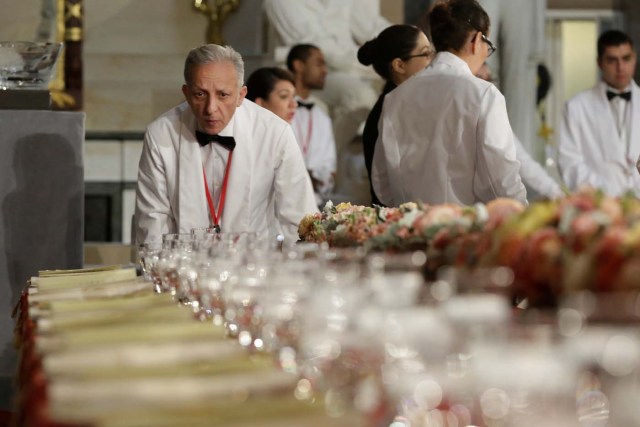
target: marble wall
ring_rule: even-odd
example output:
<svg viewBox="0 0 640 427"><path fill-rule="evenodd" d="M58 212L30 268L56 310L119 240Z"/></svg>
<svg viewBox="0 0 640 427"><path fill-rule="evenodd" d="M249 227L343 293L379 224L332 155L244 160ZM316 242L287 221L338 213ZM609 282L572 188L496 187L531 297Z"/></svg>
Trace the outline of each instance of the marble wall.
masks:
<svg viewBox="0 0 640 427"><path fill-rule="evenodd" d="M156 116L182 100L180 89L182 82L181 72L185 53L192 47L203 43L206 31L207 17L193 9L191 0L84 0L85 19L84 54L85 110L87 114L86 130L111 131L143 131L146 124ZM248 71L269 62L267 29L261 9L262 0L242 0L239 9L228 18L224 32L228 42L238 49L245 56ZM0 40L33 40L37 31L42 0L26 0L14 1L4 0L0 17ZM409 20L431 0L381 0L381 10L392 22L402 22L406 13ZM549 0L549 9L582 8L631 8L628 4L639 2L618 0Z"/></svg>
<svg viewBox="0 0 640 427"><path fill-rule="evenodd" d="M84 0L85 25L83 46L84 52L84 109L87 114L87 130L110 131L142 131L150 120L181 101L182 68L185 55L188 49L204 43L208 17L193 8L191 0ZM264 16L260 13L262 0L242 0L237 11L230 15L224 30L226 41L243 54L249 72L271 59L264 54L268 49ZM37 31L42 0L22 0L14 3L5 0L0 18L0 40L33 40ZM402 3L394 0L382 0L382 10L394 23L402 20Z"/></svg>

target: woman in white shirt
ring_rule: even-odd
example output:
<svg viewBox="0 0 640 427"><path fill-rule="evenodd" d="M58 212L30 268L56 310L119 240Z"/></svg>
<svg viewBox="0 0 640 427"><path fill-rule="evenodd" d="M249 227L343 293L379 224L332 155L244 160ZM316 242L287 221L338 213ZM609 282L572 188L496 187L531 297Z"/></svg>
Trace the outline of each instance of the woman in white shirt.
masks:
<svg viewBox="0 0 640 427"><path fill-rule="evenodd" d="M296 93L293 75L287 70L276 67L264 67L256 70L250 75L247 81L247 93L246 98L269 110L290 124L293 120L298 105L295 97Z"/></svg>
<svg viewBox="0 0 640 427"><path fill-rule="evenodd" d="M495 86L474 76L495 48L489 37L489 17L476 0L450 0L436 5L429 15L432 41L438 53L430 66L405 82L386 96L380 124L380 138L376 146L373 163L372 180L374 189L382 203L393 207L408 201L420 200L429 204L452 203L471 205L477 202L487 202L499 197L512 198L526 204L526 191L519 174L520 163L516 160L516 150L503 96Z"/></svg>
<svg viewBox="0 0 640 427"><path fill-rule="evenodd" d="M360 63L367 66L371 65L377 74L385 80L385 85L382 92L367 118L362 135L363 148L366 168L371 182L372 163L375 150L375 145L379 136L378 127L385 96L392 90L418 72L426 68L433 56L433 49L426 35L417 27L410 25L393 25L382 31L378 36L362 45L358 51L358 59ZM371 185L372 204L381 204Z"/></svg>
<svg viewBox="0 0 640 427"><path fill-rule="evenodd" d="M555 199L563 197L564 193L560 186L546 171L543 166L533 159L517 136L514 133L514 141L516 148L516 155L521 164L520 173L523 182L528 189L538 194L539 197L544 197L550 199ZM485 63L476 74L477 77L487 81L492 82L492 71Z"/></svg>

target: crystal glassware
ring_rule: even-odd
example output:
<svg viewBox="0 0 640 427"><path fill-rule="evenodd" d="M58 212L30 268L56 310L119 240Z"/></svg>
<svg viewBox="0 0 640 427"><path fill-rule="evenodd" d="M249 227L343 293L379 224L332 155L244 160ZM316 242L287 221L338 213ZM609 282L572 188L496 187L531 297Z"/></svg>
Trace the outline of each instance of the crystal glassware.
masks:
<svg viewBox="0 0 640 427"><path fill-rule="evenodd" d="M49 43L18 41L0 41L0 89L46 89L55 70L55 65L63 46L63 43Z"/></svg>

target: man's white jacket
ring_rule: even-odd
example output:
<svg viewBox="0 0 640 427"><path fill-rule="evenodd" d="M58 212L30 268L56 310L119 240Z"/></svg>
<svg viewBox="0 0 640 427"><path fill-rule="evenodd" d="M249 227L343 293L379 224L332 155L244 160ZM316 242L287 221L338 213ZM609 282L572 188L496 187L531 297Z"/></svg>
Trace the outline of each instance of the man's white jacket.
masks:
<svg viewBox="0 0 640 427"><path fill-rule="evenodd" d="M581 186L589 186L602 189L607 195L618 196L632 189L640 197L640 175L635 167L640 153L640 90L637 84L632 83L630 130L628 141L619 135L609 101L606 95L606 83L600 82L594 88L580 93L566 103L563 120L560 128L558 146L558 165L564 182L570 190L575 190Z"/></svg>
<svg viewBox="0 0 640 427"><path fill-rule="evenodd" d="M257 232L260 237L272 237L281 230L288 241L297 241L297 225L305 214L317 211L311 184L301 153L291 128L287 123L270 112L245 99L220 135L233 136L236 142L232 160L221 226L223 232ZM164 233L189 233L191 229L211 226L205 192L201 149L195 137L196 119L187 103L183 103L161 116L149 125L146 132L139 168L135 215L136 227L136 242L141 243L160 239Z"/></svg>

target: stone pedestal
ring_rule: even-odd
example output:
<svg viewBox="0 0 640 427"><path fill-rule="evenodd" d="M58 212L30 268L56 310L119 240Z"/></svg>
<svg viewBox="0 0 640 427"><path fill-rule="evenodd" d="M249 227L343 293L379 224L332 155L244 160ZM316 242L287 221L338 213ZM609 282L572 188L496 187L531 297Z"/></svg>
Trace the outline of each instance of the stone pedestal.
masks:
<svg viewBox="0 0 640 427"><path fill-rule="evenodd" d="M11 383L16 370L16 356L12 345L13 324L10 313L27 281L40 270L80 268L83 264L83 201L84 197L83 164L84 113L4 110L0 112L0 226L0 410L8 408L12 399Z"/></svg>

